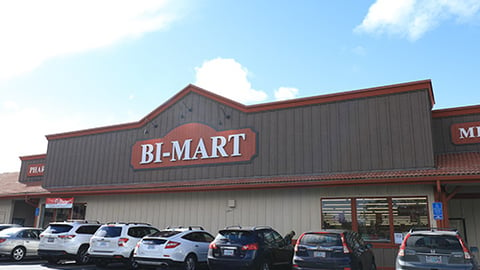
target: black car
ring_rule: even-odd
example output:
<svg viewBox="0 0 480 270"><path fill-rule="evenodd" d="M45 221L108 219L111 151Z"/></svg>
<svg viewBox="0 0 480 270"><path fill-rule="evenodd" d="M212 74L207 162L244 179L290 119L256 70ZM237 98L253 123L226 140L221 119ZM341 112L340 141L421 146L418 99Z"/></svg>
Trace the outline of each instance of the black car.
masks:
<svg viewBox="0 0 480 270"><path fill-rule="evenodd" d="M365 244L359 234L353 231L343 230L325 230L321 231L315 231L303 233L297 241L295 248L295 252L293 260L293 265L292 269L296 270L325 269L331 269L372 270L376 269L375 260L371 244Z"/></svg>
<svg viewBox="0 0 480 270"><path fill-rule="evenodd" d="M290 269L293 253L292 239L294 232L292 232L283 237L276 231L270 227L264 226L250 227L232 226L219 231L214 241L210 243L208 255L208 265L211 270L238 269L259 269L263 270L281 267L285 269Z"/></svg>
<svg viewBox="0 0 480 270"><path fill-rule="evenodd" d="M412 229L404 238L399 250L396 261L396 270L417 269L439 269L478 270L477 262L471 252L478 252L478 247L468 249L463 239L456 230L430 228L432 229Z"/></svg>

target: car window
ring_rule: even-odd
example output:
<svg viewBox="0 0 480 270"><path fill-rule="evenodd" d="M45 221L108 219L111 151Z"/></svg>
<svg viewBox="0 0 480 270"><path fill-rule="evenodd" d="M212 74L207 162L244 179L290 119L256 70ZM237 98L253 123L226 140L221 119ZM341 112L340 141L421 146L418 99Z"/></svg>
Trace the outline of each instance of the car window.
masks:
<svg viewBox="0 0 480 270"><path fill-rule="evenodd" d="M128 233L126 233L130 236L138 238L141 238L145 236L154 234L159 231L158 230L154 228L148 227L132 227L128 229Z"/></svg>
<svg viewBox="0 0 480 270"><path fill-rule="evenodd" d="M120 236L122 231L122 227L116 226L103 226L99 228L94 235L100 237L104 237L109 238L118 237Z"/></svg>
<svg viewBox="0 0 480 270"><path fill-rule="evenodd" d="M182 238L190 241L197 242L202 242L203 235L202 237L199 233L193 232L194 233L190 233L183 236Z"/></svg>
<svg viewBox="0 0 480 270"><path fill-rule="evenodd" d="M80 226L76 231L76 233L81 234L94 234L100 226L101 225L83 225L85 226Z"/></svg>
<svg viewBox="0 0 480 270"><path fill-rule="evenodd" d="M67 233L66 232L70 231L73 226L66 224L53 224L49 226L48 226L45 232L53 234Z"/></svg>
<svg viewBox="0 0 480 270"><path fill-rule="evenodd" d="M221 230L217 236L216 235L215 241L226 242L234 243L238 243L243 245L253 243L255 242L255 238L253 233L250 231L228 230Z"/></svg>
<svg viewBox="0 0 480 270"><path fill-rule="evenodd" d="M207 233L203 232L205 233L201 233L203 236L204 241L202 242L206 242L209 243L213 241L214 239L214 238L211 234Z"/></svg>
<svg viewBox="0 0 480 270"><path fill-rule="evenodd" d="M263 231L263 236L265 243L271 244L275 244L276 243L275 238L273 232L268 230L269 231L265 230L267 231Z"/></svg>
<svg viewBox="0 0 480 270"><path fill-rule="evenodd" d="M433 249L454 252L458 251L459 253L463 250L461 245L457 237L452 235L411 235L407 240L406 247L419 250L429 250Z"/></svg>
<svg viewBox="0 0 480 270"><path fill-rule="evenodd" d="M306 234L300 239L300 244L304 245L313 246L321 246L325 247L336 246L342 246L342 243L341 238L339 234L327 233L308 233L310 234Z"/></svg>

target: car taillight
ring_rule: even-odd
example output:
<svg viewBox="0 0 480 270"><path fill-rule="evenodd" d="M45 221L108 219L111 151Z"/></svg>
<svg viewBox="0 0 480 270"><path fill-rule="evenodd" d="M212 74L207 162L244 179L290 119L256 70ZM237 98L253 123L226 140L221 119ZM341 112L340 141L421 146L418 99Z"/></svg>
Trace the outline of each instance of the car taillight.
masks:
<svg viewBox="0 0 480 270"><path fill-rule="evenodd" d="M303 233L298 239L295 245L294 250L296 253L298 250L299 244L303 237L304 237L305 233Z"/></svg>
<svg viewBox="0 0 480 270"><path fill-rule="evenodd" d="M410 234L407 234L404 239L400 247L398 252L398 256L402 257L405 256L405 252L406 244L407 241L410 236Z"/></svg>
<svg viewBox="0 0 480 270"><path fill-rule="evenodd" d="M471 259L472 259L472 257L462 238L458 235L456 235L457 239L459 240L463 250L464 254L464 258L468 260Z"/></svg>
<svg viewBox="0 0 480 270"><path fill-rule="evenodd" d="M351 253L351 249L348 246L346 242L345 237L343 233L341 233L340 236L341 236L343 251L346 254Z"/></svg>
<svg viewBox="0 0 480 270"><path fill-rule="evenodd" d="M209 244L209 249L217 249L217 245L216 244L212 242L212 243Z"/></svg>
<svg viewBox="0 0 480 270"><path fill-rule="evenodd" d="M6 241L6 239L4 238L0 238L0 243L2 243Z"/></svg>
<svg viewBox="0 0 480 270"><path fill-rule="evenodd" d="M72 239L76 236L74 235L58 235L58 238L63 239Z"/></svg>
<svg viewBox="0 0 480 270"><path fill-rule="evenodd" d="M175 248L181 244L181 243L173 241L168 241L166 245L165 246L166 249L170 249Z"/></svg>
<svg viewBox="0 0 480 270"><path fill-rule="evenodd" d="M258 250L258 244L256 243L252 243L254 244L249 244L242 246L242 248L241 249L245 251L246 250Z"/></svg>
<svg viewBox="0 0 480 270"><path fill-rule="evenodd" d="M124 247L129 240L129 238L120 238L118 241L118 246L120 247Z"/></svg>

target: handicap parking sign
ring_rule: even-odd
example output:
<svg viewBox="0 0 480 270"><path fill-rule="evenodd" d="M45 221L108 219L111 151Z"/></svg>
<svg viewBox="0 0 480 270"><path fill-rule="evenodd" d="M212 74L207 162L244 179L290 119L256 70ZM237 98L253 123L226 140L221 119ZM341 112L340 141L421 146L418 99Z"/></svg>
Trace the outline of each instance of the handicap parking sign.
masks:
<svg viewBox="0 0 480 270"><path fill-rule="evenodd" d="M443 220L443 206L441 202L433 202L432 205L433 214L434 220Z"/></svg>

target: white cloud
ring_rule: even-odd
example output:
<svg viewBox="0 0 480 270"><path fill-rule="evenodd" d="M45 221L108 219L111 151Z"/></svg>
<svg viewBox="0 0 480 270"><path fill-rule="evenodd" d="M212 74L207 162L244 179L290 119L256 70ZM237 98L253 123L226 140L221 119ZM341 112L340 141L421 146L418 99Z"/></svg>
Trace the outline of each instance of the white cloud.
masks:
<svg viewBox="0 0 480 270"><path fill-rule="evenodd" d="M381 0L377 0L370 8L366 16L363 21L355 30L360 32L397 35L402 37L406 37L410 40L414 41L420 38L428 31L432 29L445 20L452 18L456 18L458 22L466 22L479 12L480 8L480 1L476 0Z"/></svg>
<svg viewBox="0 0 480 270"><path fill-rule="evenodd" d="M281 101L279 100L284 100L296 98L298 94L299 90L297 88L285 87L280 87L279 89L275 91L274 96L275 94L275 99Z"/></svg>
<svg viewBox="0 0 480 270"><path fill-rule="evenodd" d="M249 71L239 63L233 59L217 58L215 59L204 62L201 67L196 67L196 80L195 84L200 87L241 103L245 103L260 102L266 100L268 96L265 92L253 89L247 77Z"/></svg>
<svg viewBox="0 0 480 270"><path fill-rule="evenodd" d="M137 1L117 0L104 0L100 1L92 0L75 1L53 0L16 0L14 1L0 1L0 80L10 78L35 69L49 59L66 54L77 53L110 45L127 38L136 38L145 33L164 28L176 18L171 12L169 0L141 0Z"/></svg>

